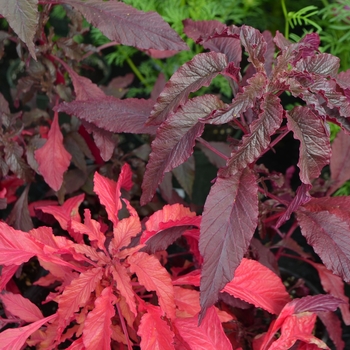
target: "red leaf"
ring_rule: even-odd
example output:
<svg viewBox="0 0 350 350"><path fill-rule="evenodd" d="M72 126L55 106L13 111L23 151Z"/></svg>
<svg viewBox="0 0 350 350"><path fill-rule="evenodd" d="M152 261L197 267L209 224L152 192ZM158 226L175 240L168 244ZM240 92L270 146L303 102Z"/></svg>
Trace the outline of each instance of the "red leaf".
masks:
<svg viewBox="0 0 350 350"><path fill-rule="evenodd" d="M190 93L195 91L204 86L208 86L214 77L226 68L227 64L227 60L225 55L219 53L211 52L196 55L192 60L186 63L178 69L167 83L163 91L158 98L150 117L149 116L148 124L153 125L159 125L165 120L170 112L175 111L178 106L185 103Z"/></svg>
<svg viewBox="0 0 350 350"><path fill-rule="evenodd" d="M271 344L268 349L271 350L284 350L291 349L298 339L309 344L313 344L317 345L320 349L329 349L325 343L321 340L312 335L312 331L316 320L316 315L309 313L304 313L297 315L292 315L286 318L282 326L281 334L280 338Z"/></svg>
<svg viewBox="0 0 350 350"><path fill-rule="evenodd" d="M57 313L59 322L57 333L61 334L64 329L70 322L75 312L77 312L82 305L83 307L90 298L91 292L95 290L96 286L99 282L102 277L103 273L103 268L95 268L82 273L81 273L78 278L74 279L69 286L67 286L61 295L58 302L58 309Z"/></svg>
<svg viewBox="0 0 350 350"><path fill-rule="evenodd" d="M336 207L333 213L322 208L317 207L318 203L322 204L323 199L318 200L314 199L302 207L297 212L297 218L300 225L302 234L306 237L307 241L311 245L322 260L325 266L337 275L342 277L346 282L350 282L350 230L348 214L345 213L345 208L349 208L349 203L350 198L346 197L338 197ZM330 206L332 202L331 198L327 198ZM344 209L339 209L343 205Z"/></svg>
<svg viewBox="0 0 350 350"><path fill-rule="evenodd" d="M280 278L274 273L266 267L254 260L243 259L240 264L236 269L233 280L228 283L221 292L226 292L234 296L274 314L279 314L283 308L290 300L290 298Z"/></svg>
<svg viewBox="0 0 350 350"><path fill-rule="evenodd" d="M203 310L214 304L217 300L219 291L229 282L231 281L237 268L246 252L257 225L258 215L258 205L257 190L258 192L255 176L248 169L226 179L218 178L211 190L205 205L201 225L201 233L199 243L199 248L204 260L202 271L201 286L201 305Z"/></svg>
<svg viewBox="0 0 350 350"><path fill-rule="evenodd" d="M6 286L16 272L18 268L18 266L16 265L10 265L8 266L2 266L0 280L0 291L4 290L6 287ZM1 253L1 248L0 250L0 255Z"/></svg>
<svg viewBox="0 0 350 350"><path fill-rule="evenodd" d="M112 321L111 320L115 313L114 307L111 303L114 301L115 297L112 292L112 287L108 287L104 288L100 296L96 298L95 303L95 308L90 312L88 314L84 324L83 335L83 343L87 350L106 349L110 349L111 335L112 334L111 325Z"/></svg>
<svg viewBox="0 0 350 350"><path fill-rule="evenodd" d="M246 168L249 164L253 163L268 146L270 142L270 137L279 127L282 121L283 107L281 106L279 98L271 94L266 95L261 104L262 113L260 113L259 118L250 125L251 132L243 137L242 143L227 162L227 168L221 169L219 172L220 176L228 176Z"/></svg>
<svg viewBox="0 0 350 350"><path fill-rule="evenodd" d="M54 117L50 130L48 134L48 139L44 146L34 152L35 158L39 165L38 169L44 178L45 181L53 190L58 191L62 185L63 179L63 175L68 168L70 164L71 156L66 150L63 145L63 136L60 130L58 119L58 114L59 113L55 112Z"/></svg>
<svg viewBox="0 0 350 350"><path fill-rule="evenodd" d="M330 167L332 183L330 188L328 190L327 194L331 194L340 187L348 180L350 179L350 136L341 130L337 135L335 139L332 144L332 155L330 159Z"/></svg>
<svg viewBox="0 0 350 350"><path fill-rule="evenodd" d="M223 107L223 103L214 95L206 95L193 98L184 105L179 107L176 113L170 116L157 130L157 137L152 143L152 152L148 163L146 169L142 186L143 191L140 203L144 204L150 201L157 187L161 182L165 172L168 172L186 161L193 152L196 138L201 135L204 129L204 124L199 122L199 119L207 116L214 110Z"/></svg>
<svg viewBox="0 0 350 350"><path fill-rule="evenodd" d="M83 201L86 195L83 194L70 198L64 202L62 206L39 206L35 209L39 209L45 213L53 215L60 225L63 230L67 230L69 222L72 220L80 222L79 207Z"/></svg>
<svg viewBox="0 0 350 350"><path fill-rule="evenodd" d="M232 349L232 345L226 336L214 307L210 307L207 311L206 316L204 317L200 326L198 326L198 316L187 318L177 318L174 323L181 336L192 349L201 350L227 350Z"/></svg>
<svg viewBox="0 0 350 350"><path fill-rule="evenodd" d="M34 36L36 32L38 23L38 0L28 0L24 1L20 0L13 0L9 1L5 0L0 0L0 14L5 17L11 27L21 40L26 44L31 55L36 60L35 47L33 42Z"/></svg>
<svg viewBox="0 0 350 350"><path fill-rule="evenodd" d="M267 83L266 75L262 73L258 73L248 80L248 85L244 87L242 92L237 93L231 104L225 109L214 112L212 116L211 116L205 120L206 123L218 125L219 124L223 124L240 117L246 111L253 106L256 100L261 98L264 92L264 88Z"/></svg>
<svg viewBox="0 0 350 350"><path fill-rule="evenodd" d="M8 329L0 333L0 341L2 350L19 350L23 349L23 345L24 345L28 337L37 330L43 325L55 319L58 316L55 314L48 317L42 319L31 324L26 326L13 329Z"/></svg>
<svg viewBox="0 0 350 350"><path fill-rule="evenodd" d="M186 19L183 21L184 29L184 33L196 42L200 39L204 40L208 37L214 34L222 32L227 26L221 22L216 20L212 20L194 21L191 19Z"/></svg>
<svg viewBox="0 0 350 350"><path fill-rule="evenodd" d="M136 273L140 283L145 286L146 289L156 291L159 300L159 304L163 312L171 319L175 319L175 314L174 291L170 275L155 256L151 256L142 252L138 252L128 257L127 261L130 265L130 270L134 273Z"/></svg>
<svg viewBox="0 0 350 350"><path fill-rule="evenodd" d="M148 314L147 312L142 316L139 328L137 334L141 337L141 341L140 345L142 350L176 350L173 344L174 340L174 334L169 327L166 321L161 318L162 314L160 308L152 305L147 305Z"/></svg>
<svg viewBox="0 0 350 350"><path fill-rule="evenodd" d="M317 315L325 326L329 335L333 342L337 350L338 349L345 349L345 344L343 340L342 339L342 334L343 332L341 323L337 315L333 312L327 311L329 312L319 312ZM348 304L346 308L349 308Z"/></svg>
<svg viewBox="0 0 350 350"><path fill-rule="evenodd" d="M131 284L130 277L127 272L125 268L117 261L115 261L113 266L111 266L111 270L110 270L117 284L117 287L121 294L125 299L131 311L135 316L136 318L137 314L136 305L134 292Z"/></svg>
<svg viewBox="0 0 350 350"><path fill-rule="evenodd" d="M199 299L199 292L196 290L187 289L175 286L174 288L175 296L175 302L178 309L176 313L177 317L193 317L199 313L201 309Z"/></svg>
<svg viewBox="0 0 350 350"><path fill-rule="evenodd" d="M7 292L3 292L0 296L2 302L6 311L12 315L17 317L24 321L29 323L38 321L44 318L39 308L28 299L19 294L14 294Z"/></svg>
<svg viewBox="0 0 350 350"><path fill-rule="evenodd" d="M151 111L155 101L150 100L131 98L123 100L110 96L104 96L104 98L84 100L77 100L69 103L64 102L54 109L59 112L64 112L70 115L73 115L104 130L115 133L134 133L155 134L157 128L150 126L145 126L146 121Z"/></svg>
<svg viewBox="0 0 350 350"><path fill-rule="evenodd" d="M297 166L300 168L300 178L303 183L311 185L311 181L319 176L324 166L328 164L331 152L329 138L323 121L308 108L299 106L287 113L287 126L294 134L294 138L300 141L300 158Z"/></svg>
<svg viewBox="0 0 350 350"><path fill-rule="evenodd" d="M339 307L341 311L343 320L346 325L350 325L350 317L349 302L349 298L345 295L344 286L344 282L340 277L335 275L324 266L325 265L315 263L308 260L308 263L312 265L317 271L319 275L322 286L325 291L326 292L335 297L344 301L344 304L340 304Z"/></svg>
<svg viewBox="0 0 350 350"><path fill-rule="evenodd" d="M86 19L110 39L124 45L133 46L142 49L173 50L187 50L188 46L184 43L175 31L162 19L158 13L152 12L145 13L118 1L101 2L96 0L90 0L83 2L79 0L60 0L59 3L65 3L72 6L83 14Z"/></svg>

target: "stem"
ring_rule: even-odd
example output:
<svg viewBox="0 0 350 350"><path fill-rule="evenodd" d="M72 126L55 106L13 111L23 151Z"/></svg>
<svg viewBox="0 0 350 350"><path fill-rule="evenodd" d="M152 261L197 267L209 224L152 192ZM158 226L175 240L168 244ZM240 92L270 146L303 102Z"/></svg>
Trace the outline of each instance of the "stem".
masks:
<svg viewBox="0 0 350 350"><path fill-rule="evenodd" d="M97 52L99 52L104 49L109 47L119 45L119 43L115 41L113 41L108 43L107 43L100 46L96 48ZM96 52L94 51L90 51L88 52L82 57L80 61L81 61L87 58Z"/></svg>
<svg viewBox="0 0 350 350"><path fill-rule="evenodd" d="M277 137L271 142L268 148L263 151L260 155L260 157L264 155L265 153L269 151L279 142L290 132L288 131L290 130L286 129Z"/></svg>
<svg viewBox="0 0 350 350"><path fill-rule="evenodd" d="M148 85L145 78L143 76L139 70L135 65L132 60L128 57L126 57L126 61L134 73L142 83L146 86L148 86Z"/></svg>
<svg viewBox="0 0 350 350"><path fill-rule="evenodd" d="M295 221L288 231L284 238L286 239L290 238L290 237L298 226L298 223L296 222ZM278 251L275 256L277 261L278 261L281 256L283 251L286 248L282 246L278 249Z"/></svg>
<svg viewBox="0 0 350 350"><path fill-rule="evenodd" d="M281 204L285 205L286 206L290 205L289 204L288 202L283 200L269 192L260 187L258 187L258 191L268 197L275 200Z"/></svg>
<svg viewBox="0 0 350 350"><path fill-rule="evenodd" d="M285 4L285 0L281 0L281 5L282 9L285 19L285 36L288 40L289 35L289 31L288 14L287 9Z"/></svg>
<svg viewBox="0 0 350 350"><path fill-rule="evenodd" d="M222 153L212 146L211 147L210 143L205 140L201 137L198 137L197 140L199 142L209 149L214 153L218 155L220 157L226 161L230 158L228 157Z"/></svg>
<svg viewBox="0 0 350 350"><path fill-rule="evenodd" d="M116 305L118 312L122 327L124 334L125 335L128 347L128 350L132 350L132 345L131 345L126 326L125 321L120 308L119 303L116 303Z"/></svg>

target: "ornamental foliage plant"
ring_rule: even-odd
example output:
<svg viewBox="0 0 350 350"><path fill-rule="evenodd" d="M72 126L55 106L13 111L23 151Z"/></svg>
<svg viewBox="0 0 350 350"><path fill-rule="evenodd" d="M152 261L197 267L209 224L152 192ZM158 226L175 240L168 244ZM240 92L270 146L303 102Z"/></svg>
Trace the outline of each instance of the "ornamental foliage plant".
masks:
<svg viewBox="0 0 350 350"><path fill-rule="evenodd" d="M83 40L95 27L115 44L133 46L148 56L171 55L189 47L156 12L143 12L121 2L96 0L12 1L0 0L0 12L8 24L8 31L0 31L2 59L10 49L19 54L9 73L12 89L0 95L1 124L0 167L1 173L0 204L4 212L4 221L0 222L0 299L2 305L0 343L3 349L21 349L26 346L38 349L255 349L345 349L341 331L350 324L349 301L344 289L350 278L350 196L332 196L350 177L350 71L338 73L340 63L337 57L319 51L320 39L317 33L306 34L298 43L292 43L280 33L261 32L250 26L226 25L216 20L183 22L184 33L205 50L182 65L166 83L161 74L148 99L122 98L133 79L130 74L115 78L106 86L99 86L86 76L98 69L87 58L103 49ZM196 161L194 153L203 155L218 169L203 207L192 201L194 182L204 174L195 171ZM282 172L270 168L267 161L288 138L298 150L298 161ZM219 75L228 80L233 100L226 102L217 94L196 94L208 86ZM226 142L209 142L204 139L205 131L222 125L234 131ZM286 260L294 267L308 266L318 278L323 291L312 287L307 278L284 266ZM59 5L69 19L64 36L55 32L51 15ZM328 122L342 128L331 145ZM31 268L37 273L36 278L23 282ZM123 138L139 145L126 148Z"/></svg>

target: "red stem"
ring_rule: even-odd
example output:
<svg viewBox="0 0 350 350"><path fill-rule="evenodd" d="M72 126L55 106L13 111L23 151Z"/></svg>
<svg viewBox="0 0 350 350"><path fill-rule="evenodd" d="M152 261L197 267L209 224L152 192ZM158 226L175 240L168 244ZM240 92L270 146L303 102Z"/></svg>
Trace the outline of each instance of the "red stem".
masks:
<svg viewBox="0 0 350 350"><path fill-rule="evenodd" d="M119 45L119 43L115 41L114 41L107 43L100 46L95 49L98 51L96 52L98 52L106 48L113 46ZM82 57L80 61L84 60L85 59L91 55L97 51L89 51L90 52L88 52Z"/></svg>
<svg viewBox="0 0 350 350"><path fill-rule="evenodd" d="M201 137L198 137L196 140L212 151L212 152L216 154L220 157L226 161L230 158L226 156L222 153L212 146L211 147L210 143L205 140Z"/></svg>
<svg viewBox="0 0 350 350"><path fill-rule="evenodd" d="M280 203L286 206L290 205L289 204L288 202L283 200L267 191L260 187L258 188L259 192L272 199L274 199Z"/></svg>
<svg viewBox="0 0 350 350"><path fill-rule="evenodd" d="M120 308L119 303L116 303L116 305L118 312L120 320L124 334L125 335L128 347L128 350L132 350L132 345L131 345L128 333L126 326L125 321Z"/></svg>

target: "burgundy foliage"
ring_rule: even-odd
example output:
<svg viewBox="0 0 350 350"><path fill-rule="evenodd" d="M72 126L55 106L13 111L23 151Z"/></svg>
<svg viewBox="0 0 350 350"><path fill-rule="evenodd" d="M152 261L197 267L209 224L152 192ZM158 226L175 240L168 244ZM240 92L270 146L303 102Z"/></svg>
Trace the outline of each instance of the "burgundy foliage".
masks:
<svg viewBox="0 0 350 350"><path fill-rule="evenodd" d="M319 51L318 34L307 34L297 43L288 42L278 31L275 36L248 26L227 26L216 21L184 21L184 33L206 49L179 68L167 83L161 74L150 99L123 98L123 90L134 80L131 75L116 78L105 88L80 75L85 56L100 49L73 41L75 35L84 35L83 18L116 44L133 46L159 59L189 48L158 14L141 12L117 0L0 1L0 13L11 27L5 37L16 43L25 67L13 90L13 105L0 94L0 208L9 212L0 223L0 300L2 305L0 342L3 349L21 349L27 345L42 349L209 349L328 349L327 345L313 334L318 316L338 350L344 348L340 321L334 312L339 307L343 322L350 325L349 301L343 286L350 281L350 197L330 197L349 179L350 117L349 72L339 73L339 58ZM316 270L325 294L314 295L300 282L286 290L281 263L282 257L297 263L301 262ZM198 176L194 152L201 150L218 171L202 209L191 201L193 185ZM265 155L279 146L291 133L299 151L299 161L282 175L264 164ZM71 20L68 37L54 40L54 29L45 29L51 10L61 4ZM31 265L41 273L32 284L49 292L39 301L26 297L17 284L20 276ZM209 85L219 75L225 76L232 89L232 101L223 102L220 95L208 94L196 96L198 90ZM238 131L226 142L208 142L201 137L206 130L221 125ZM143 146L126 153L118 145L118 134L146 134ZM336 123L342 130L331 145L327 122ZM33 200L30 189L42 181L44 196ZM45 93L48 106L42 110L36 105L36 96ZM294 233L299 228L310 250L304 251ZM285 95L294 99L293 107L286 109ZM54 306L49 311L39 308L47 303Z"/></svg>

